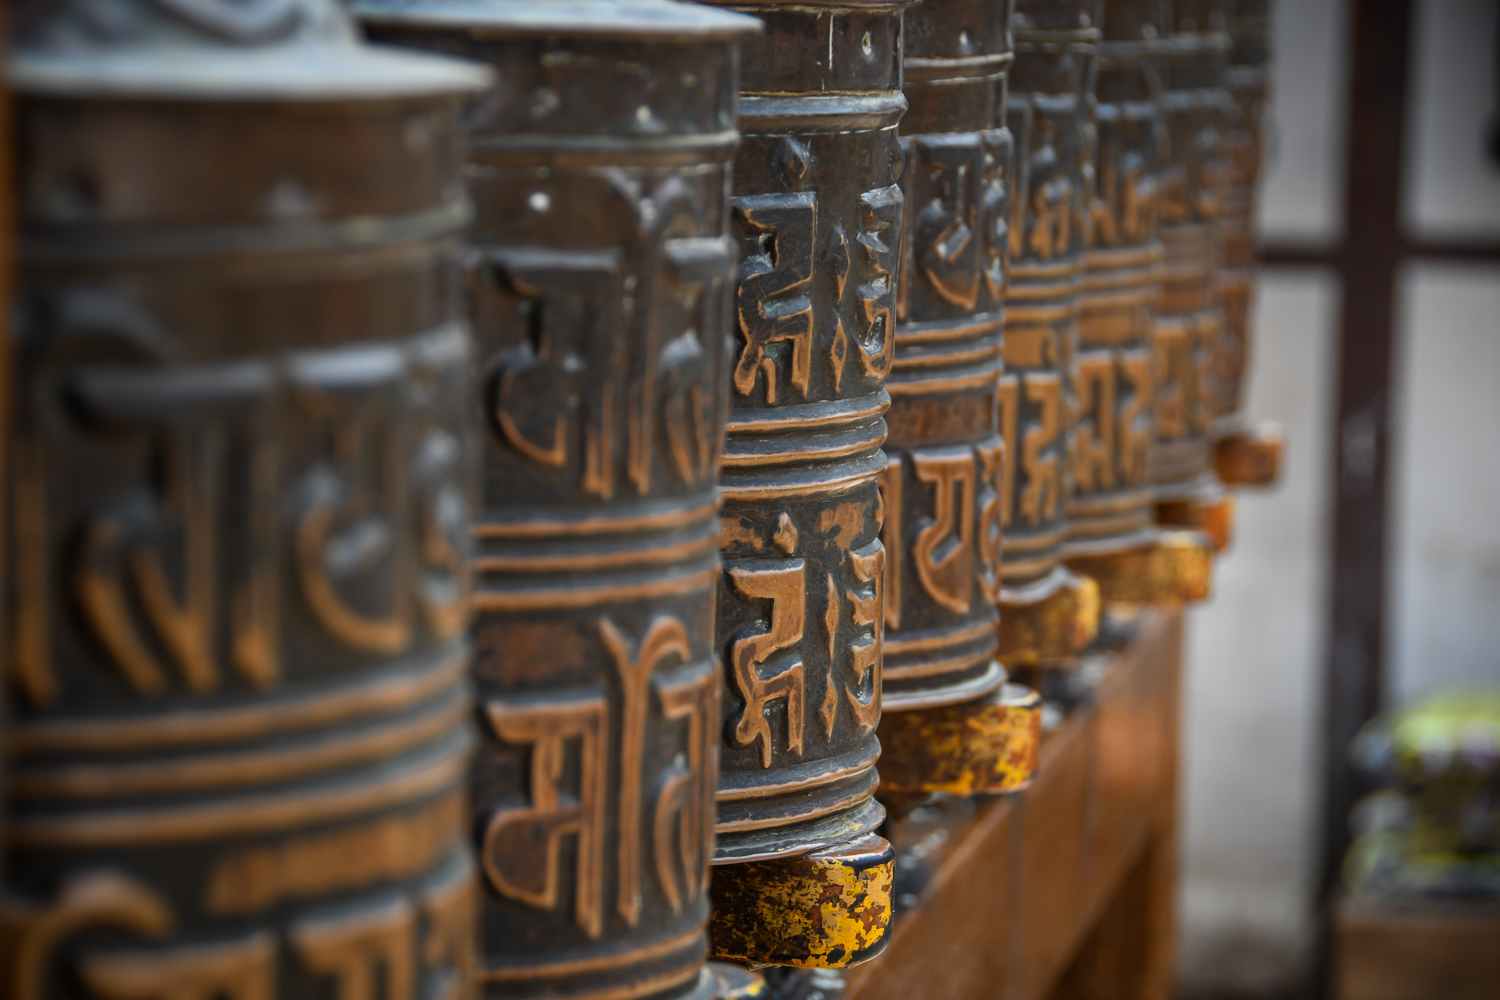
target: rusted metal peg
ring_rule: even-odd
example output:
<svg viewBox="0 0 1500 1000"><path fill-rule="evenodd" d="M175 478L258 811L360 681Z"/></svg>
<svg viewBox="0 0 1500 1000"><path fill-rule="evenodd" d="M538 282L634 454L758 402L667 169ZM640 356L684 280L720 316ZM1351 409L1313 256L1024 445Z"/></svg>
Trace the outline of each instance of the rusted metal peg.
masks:
<svg viewBox="0 0 1500 1000"><path fill-rule="evenodd" d="M1076 551L1068 557L1070 565L1096 582L1105 605L1118 603L1178 606L1207 600L1211 593L1215 549L1209 536L1202 531L1161 529L1154 531L1146 544L1091 554L1086 551Z"/></svg>
<svg viewBox="0 0 1500 1000"><path fill-rule="evenodd" d="M804 968L843 968L876 958L885 946L891 917L895 852L890 843L878 835L868 834L844 843L796 856L714 867L711 889L713 908L709 931L714 959L750 965L777 965Z"/></svg>
<svg viewBox="0 0 1500 1000"><path fill-rule="evenodd" d="M1035 691L1021 684L1007 683L985 699L914 712L895 713L884 718L880 729L882 745L880 798L907 797L941 791L960 796L1008 793L1027 787L1036 771L1040 744L1042 699Z"/></svg>
<svg viewBox="0 0 1500 1000"><path fill-rule="evenodd" d="M1164 527L1200 532L1208 538L1215 554L1220 554L1227 550L1233 541L1236 513L1235 496L1220 484L1215 476L1211 482L1200 489L1186 495L1158 501L1156 507L1157 522Z"/></svg>
<svg viewBox="0 0 1500 1000"><path fill-rule="evenodd" d="M1222 482L1231 487L1270 486L1280 479L1286 437L1280 425L1268 420L1219 436L1214 443L1214 467Z"/></svg>

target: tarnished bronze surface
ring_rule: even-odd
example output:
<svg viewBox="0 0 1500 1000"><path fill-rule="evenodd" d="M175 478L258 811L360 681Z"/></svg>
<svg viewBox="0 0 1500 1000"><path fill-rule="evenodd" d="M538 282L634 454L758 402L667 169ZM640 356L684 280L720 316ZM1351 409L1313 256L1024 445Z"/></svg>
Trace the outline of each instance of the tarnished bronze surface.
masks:
<svg viewBox="0 0 1500 1000"><path fill-rule="evenodd" d="M472 346L459 307L456 255L467 209L458 175L458 99L485 82L474 68L356 46L341 13L323 2L116 2L53 1L19 8L8 68L17 99L20 288L8 582L15 599L9 658L15 685L0 991L7 999L362 1000L461 996L473 958L474 867L464 837L463 771L470 746L466 635L473 449L464 408Z"/></svg>
<svg viewBox="0 0 1500 1000"><path fill-rule="evenodd" d="M765 964L804 968L843 968L877 957L885 946L890 925L895 853L887 841L872 834L808 854L714 867L712 886L714 907L710 930L714 958L752 965Z"/></svg>
<svg viewBox="0 0 1500 1000"><path fill-rule="evenodd" d="M844 4L729 4L764 18L765 33L746 45L740 108L743 139L734 170L733 224L742 257L734 296L737 324L723 481L724 577L720 586L716 633L727 680L718 800L717 861L747 860L834 844L875 829L883 812L874 799L881 678L885 552L881 544L878 477L884 466L886 383L895 351L896 284L903 217L897 123L906 104L901 94L901 3L860 0Z"/></svg>
<svg viewBox="0 0 1500 1000"><path fill-rule="evenodd" d="M1035 608L1044 601L1083 611L1098 604L1068 593L1085 585L1060 563L1067 532L1067 500L1071 487L1069 460L1074 392L1070 370L1076 348L1087 222L1086 176L1091 154L1088 133L1100 10L1099 0L1018 0L1014 19L1016 53L1006 117L1018 151L1010 237L1011 269L1005 319L1004 374L1000 396L1001 433L1007 445L1001 483L1002 560L1001 645L1007 664L1018 666L1063 660L1078 652L1097 630L1097 621ZM1055 631L1030 630L1030 641L1007 640L1008 622L1025 617L1033 624L1052 623Z"/></svg>
<svg viewBox="0 0 1500 1000"><path fill-rule="evenodd" d="M1232 114L1233 104L1222 83L1230 46L1222 0L1178 0L1172 5L1173 31L1166 53L1166 88L1163 95L1169 154L1163 177L1161 234L1165 250L1163 295L1154 326L1157 373L1153 473L1161 506L1157 518L1166 525L1209 528L1212 521L1227 544L1225 493L1210 465L1210 430L1213 419L1215 353L1224 334L1225 316L1218 296L1217 269L1220 258L1218 229L1224 198L1225 153L1220 128Z"/></svg>
<svg viewBox="0 0 1500 1000"><path fill-rule="evenodd" d="M1018 791L1028 785L1036 772L1041 734L1041 697L1025 685L1010 683L980 701L910 712L895 713L882 720L881 798L938 792L964 796Z"/></svg>
<svg viewBox="0 0 1500 1000"><path fill-rule="evenodd" d="M756 22L712 9L650 0L532 4L516 0L420 4L367 0L356 5L372 38L450 52L492 64L504 85L471 109L468 177L478 216L472 232L470 291L482 383L478 402L488 437L476 534L475 673L483 738L471 781L484 886L480 976L485 997L678 998L714 996L718 981L703 968L720 704L713 621L720 570L717 490L732 353L729 336L735 249L728 232L728 186L735 147L736 44Z"/></svg>
<svg viewBox="0 0 1500 1000"><path fill-rule="evenodd" d="M1205 595L1211 553L1193 550L1190 537L1166 538L1155 524L1151 468L1156 368L1152 328L1161 293L1163 251L1158 232L1162 177L1167 141L1161 107L1163 59L1170 30L1170 12L1164 0L1110 0L1105 4L1093 120L1094 159L1086 176L1087 214L1084 287L1074 374L1075 400L1071 461L1073 491L1068 503L1067 565L1096 579L1102 600L1176 604Z"/></svg>

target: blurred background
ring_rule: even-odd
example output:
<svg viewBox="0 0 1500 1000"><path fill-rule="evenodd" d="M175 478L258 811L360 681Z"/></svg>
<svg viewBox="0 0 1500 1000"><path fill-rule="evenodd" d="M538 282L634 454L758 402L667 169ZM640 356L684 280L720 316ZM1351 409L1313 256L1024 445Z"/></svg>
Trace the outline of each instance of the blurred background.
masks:
<svg viewBox="0 0 1500 1000"><path fill-rule="evenodd" d="M1283 482L1276 490L1240 492L1238 540L1218 566L1214 601L1188 617L1178 975L1185 999L1308 997L1325 971L1324 903L1335 894L1350 806L1365 787L1346 762L1352 736L1374 713L1446 690L1470 691L1500 683L1500 280L1500 156L1495 139L1500 31L1495 0L1281 0L1275 5L1275 88L1259 226L1266 259L1260 284L1248 413L1282 422L1289 438Z"/></svg>

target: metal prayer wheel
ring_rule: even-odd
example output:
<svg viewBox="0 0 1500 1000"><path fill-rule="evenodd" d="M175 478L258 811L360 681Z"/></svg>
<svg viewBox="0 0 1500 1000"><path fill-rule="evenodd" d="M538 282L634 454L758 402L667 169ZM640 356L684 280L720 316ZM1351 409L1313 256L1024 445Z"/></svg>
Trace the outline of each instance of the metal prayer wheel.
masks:
<svg viewBox="0 0 1500 1000"><path fill-rule="evenodd" d="M1221 81L1230 51L1222 0L1178 0L1173 6L1173 33L1166 56L1166 89L1162 97L1170 155L1163 175L1161 233L1165 251L1162 298L1154 326L1157 372L1153 466L1161 521L1178 526L1204 528L1222 549L1228 542L1233 509L1210 465L1210 430L1213 422L1214 360L1226 327L1218 292L1219 220L1223 205L1224 152L1221 128L1233 113L1233 104Z"/></svg>
<svg viewBox="0 0 1500 1000"><path fill-rule="evenodd" d="M714 997L718 980L703 966L721 702L713 621L720 575L718 478L728 389L735 247L728 233L728 188L734 151L738 40L757 26L751 18L663 0L532 4L516 0L418 4L367 0L354 5L373 39L457 54L493 65L501 86L470 108L467 178L477 214L471 234L469 289L481 381L475 413L487 431L476 538L475 675L482 740L471 778L482 879L480 983L486 998Z"/></svg>
<svg viewBox="0 0 1500 1000"><path fill-rule="evenodd" d="M473 448L463 405L472 351L458 293L460 232L468 214L457 167L459 98L484 84L483 73L450 62L370 50L355 43L341 13L322 2L52 3L16 7L8 71L16 102L19 279L7 588L14 597L9 655L14 685L0 991L13 1000L368 998L460 995L473 961L474 866L466 843L468 540Z"/></svg>
<svg viewBox="0 0 1500 1000"><path fill-rule="evenodd" d="M1071 490L1070 445L1074 390L1071 369L1076 348L1084 268L1084 238L1087 227L1085 188L1092 150L1088 138L1100 16L1097 0L1018 0L1014 19L1016 54L1005 118L1017 144L1017 164L1010 229L1011 274L1006 299L1004 362L999 411L1006 452L1001 482L1002 564L1000 655L1009 666L1064 661L1086 646L1097 630L1098 591L1091 581L1074 576L1060 562L1067 533L1067 503Z"/></svg>
<svg viewBox="0 0 1500 1000"><path fill-rule="evenodd" d="M907 104L901 93L902 11L906 0L841 0L837 3L724 3L761 17L766 31L745 46L740 108L742 142L734 168L732 222L742 258L735 290L736 338L722 484L724 577L720 586L716 631L727 684L717 814L716 924L740 919L739 932L713 932L720 956L753 961L736 943L766 941L747 902L762 890L740 891L752 879L769 894L801 882L784 868L728 864L836 850L836 865L852 871L889 870L890 847L841 849L879 826L885 811L874 799L880 711L885 568L879 487L889 397L884 387L895 357L897 288L904 209L897 124ZM789 947L759 960L774 964L845 964L868 957L884 937L889 907L851 939L798 944L806 935L788 922Z"/></svg>
<svg viewBox="0 0 1500 1000"><path fill-rule="evenodd" d="M1033 756L989 735L1004 726L965 726L973 717L1004 718L1025 689L1000 693L1006 676L996 657L1001 555L1000 513L1005 454L998 420L1014 145L1002 121L1011 51L1009 0L930 0L905 14L905 92L909 105L900 125L905 164L901 180L907 207L898 297L895 357L887 387L892 397L882 487L886 560L881 795L945 790L960 793L1008 790L1029 781ZM951 714L960 736L946 741L934 733ZM1032 727L1018 727L1024 743Z"/></svg>
<svg viewBox="0 0 1500 1000"><path fill-rule="evenodd" d="M1151 468L1156 370L1152 329L1161 294L1163 248L1158 233L1166 139L1161 107L1163 59L1170 31L1170 16L1163 0L1106 0L1095 87L1091 161L1086 176L1085 276L1079 325L1079 345L1073 368L1074 406L1070 460L1073 490L1068 502L1067 564L1097 581L1103 601L1177 603L1205 598L1212 558L1198 538L1167 536L1155 525Z"/></svg>
<svg viewBox="0 0 1500 1000"><path fill-rule="evenodd" d="M1220 133L1223 149L1223 199L1218 224L1222 258L1217 288L1226 321L1213 358L1210 394L1215 467L1223 481L1236 485L1268 485L1278 477L1283 435L1275 424L1253 424L1243 413L1243 385L1248 368L1257 251L1254 224L1260 177L1266 108L1269 97L1269 73L1271 0L1234 0L1229 24L1233 47L1222 80L1233 102Z"/></svg>

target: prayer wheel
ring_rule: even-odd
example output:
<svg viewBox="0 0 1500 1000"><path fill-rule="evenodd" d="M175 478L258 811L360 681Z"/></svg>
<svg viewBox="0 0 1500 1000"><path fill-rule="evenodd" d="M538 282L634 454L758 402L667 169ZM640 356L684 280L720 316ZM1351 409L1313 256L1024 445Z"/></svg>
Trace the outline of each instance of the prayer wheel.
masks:
<svg viewBox="0 0 1500 1000"><path fill-rule="evenodd" d="M1004 365L999 410L1005 457L1001 480L1002 567L1000 657L1010 667L1064 663L1077 654L1098 632L1098 586L1073 574L1062 564L1071 481L1069 465L1074 390L1071 369L1076 348L1084 271L1085 187L1091 152L1088 136L1100 18L1098 0L1017 0L1014 23L1016 53L1005 117L1018 149L1010 228L1011 268L1005 310Z"/></svg>
<svg viewBox="0 0 1500 1000"><path fill-rule="evenodd" d="M467 635L473 442L464 405L473 353L459 298L458 249L469 212L459 178L459 101L486 77L446 60L374 51L356 43L343 14L326 2L46 2L13 6L9 72L20 155L15 184L19 233L15 400L9 473L12 713L0 992L10 999L371 1000L376 996L461 996L473 962L475 869L465 839L464 771L470 752Z"/></svg>
<svg viewBox="0 0 1500 1000"><path fill-rule="evenodd" d="M1005 672L996 658L1001 556L1000 510L1005 462L998 418L1014 144L1003 124L1006 78L1011 60L1009 0L930 0L906 13L905 92L909 105L900 125L905 164L901 179L907 210L898 295L895 356L887 386L891 399L882 487L886 557L881 780L882 796L943 790L963 794L1012 790L1030 781L1040 722L1023 687L1005 688Z"/></svg>
<svg viewBox="0 0 1500 1000"><path fill-rule="evenodd" d="M474 413L488 432L476 526L475 677L483 737L471 780L483 884L479 978L485 998L707 998L718 994L718 979L704 967L721 689L713 623L720 576L718 479L732 357L729 336L735 258L727 199L736 135L737 44L757 23L713 8L650 0L534 4L516 0L412 4L365 0L355 5L373 39L453 53L490 64L503 84L470 109L467 177L477 216L471 231L469 290L481 380Z"/></svg>
<svg viewBox="0 0 1500 1000"><path fill-rule="evenodd" d="M723 4L760 16L766 30L745 47L740 106L742 141L733 172L732 222L741 257L734 297L737 324L723 479L724 577L720 586L716 633L726 677L715 876L715 949L722 958L787 965L843 965L869 957L882 946L889 916L890 845L862 841L884 818L875 793L885 604L879 478L885 466L887 380L895 357L898 265L903 230L902 155L896 128L907 103L901 93L902 0ZM803 919L798 902L830 878L864 878L870 871L887 873L883 884L866 887L885 907L854 922ZM787 906L758 903L785 898Z"/></svg>
<svg viewBox="0 0 1500 1000"><path fill-rule="evenodd" d="M1154 325L1157 380L1153 463L1160 523L1204 530L1219 551L1226 547L1232 533L1233 505L1210 462L1210 433L1213 422L1214 359L1224 335L1225 317L1218 292L1219 222L1223 206L1224 151L1221 127L1233 115L1233 104L1222 84L1230 46L1222 0L1177 0L1173 5L1173 32L1167 50L1163 105L1169 149L1163 180L1160 232L1165 250L1162 297Z"/></svg>
<svg viewBox="0 0 1500 1000"><path fill-rule="evenodd" d="M1161 70L1171 23L1164 0L1106 0L1094 101L1093 148L1086 186L1085 272L1077 352L1073 368L1075 405L1071 458L1073 493L1068 500L1068 565L1096 580L1104 601L1174 603L1205 598L1212 557L1205 547L1177 537L1165 539L1155 522L1151 462L1155 381L1153 322L1161 295L1163 249L1158 230L1166 137L1161 105Z"/></svg>
<svg viewBox="0 0 1500 1000"><path fill-rule="evenodd" d="M1269 72L1271 0L1234 0L1229 24L1233 47L1223 80L1233 104L1223 128L1224 162L1224 190L1219 225L1222 260L1217 284L1226 322L1213 360L1212 405L1215 468L1222 480L1231 485L1268 485L1278 479L1284 437L1276 424L1252 422L1243 412L1243 388L1249 362L1257 248L1254 228L1263 150L1264 121L1269 94Z"/></svg>

